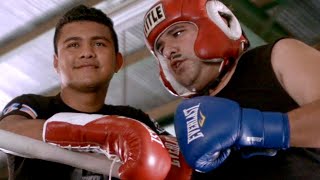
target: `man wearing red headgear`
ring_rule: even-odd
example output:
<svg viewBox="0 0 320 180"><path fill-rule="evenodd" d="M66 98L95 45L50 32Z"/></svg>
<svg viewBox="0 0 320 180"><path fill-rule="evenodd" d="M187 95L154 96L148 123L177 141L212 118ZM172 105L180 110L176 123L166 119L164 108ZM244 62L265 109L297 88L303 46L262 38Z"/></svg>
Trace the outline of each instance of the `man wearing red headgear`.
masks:
<svg viewBox="0 0 320 180"><path fill-rule="evenodd" d="M194 172L194 177L216 179L229 178L252 179L320 179L320 141L319 137L320 123L320 73L317 68L320 64L320 52L298 40L286 38L280 39L273 43L250 49L248 40L242 31L240 24L232 12L220 1L208 0L161 0L152 6L145 16L144 29L147 46L158 61L160 73L160 78L166 89L174 95L186 98L176 110L174 123L177 139L183 155L189 165L199 173Z"/></svg>

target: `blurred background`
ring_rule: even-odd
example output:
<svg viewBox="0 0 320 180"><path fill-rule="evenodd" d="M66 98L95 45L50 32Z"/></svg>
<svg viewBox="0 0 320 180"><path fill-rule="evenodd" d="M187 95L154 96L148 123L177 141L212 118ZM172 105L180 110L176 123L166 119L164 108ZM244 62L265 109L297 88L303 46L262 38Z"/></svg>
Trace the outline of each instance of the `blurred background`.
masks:
<svg viewBox="0 0 320 180"><path fill-rule="evenodd" d="M48 95L57 95L59 88L59 82L58 77L53 68L53 29L59 17L66 11L76 5L83 4L101 9L113 19L119 39L120 50L125 57L125 63L120 72L115 75L110 85L106 103L115 105L120 104L129 105L145 111L170 132L174 134L172 123L174 110L180 100L166 91L160 82L158 75L158 67L156 61L146 48L144 44L143 27L143 17L148 8L156 1L152 0L17 0L13 1L0 1L0 112L11 99L21 94L30 93ZM268 43L285 36L296 38L320 50L320 0L223 0L239 19L245 32L250 40L253 47ZM0 153L0 172L5 166L5 155ZM0 175L0 179L6 179L4 171Z"/></svg>

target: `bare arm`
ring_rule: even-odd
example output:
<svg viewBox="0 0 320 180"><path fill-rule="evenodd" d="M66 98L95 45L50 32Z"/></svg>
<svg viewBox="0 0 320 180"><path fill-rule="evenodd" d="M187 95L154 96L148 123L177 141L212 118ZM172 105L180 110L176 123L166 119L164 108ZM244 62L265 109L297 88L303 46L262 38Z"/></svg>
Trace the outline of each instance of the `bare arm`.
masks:
<svg viewBox="0 0 320 180"><path fill-rule="evenodd" d="M272 53L272 65L279 80L283 87L288 93L301 107L288 112L290 123L291 138L290 140L291 146L300 147L309 147L320 148L320 70L320 52L313 48L299 41L291 39L285 39L278 42L275 46Z"/></svg>
<svg viewBox="0 0 320 180"><path fill-rule="evenodd" d="M21 135L25 136L42 141L42 135L43 125L45 121L43 120L31 119L27 119L26 117L19 115L11 115L6 117L0 121L0 129L8 131Z"/></svg>

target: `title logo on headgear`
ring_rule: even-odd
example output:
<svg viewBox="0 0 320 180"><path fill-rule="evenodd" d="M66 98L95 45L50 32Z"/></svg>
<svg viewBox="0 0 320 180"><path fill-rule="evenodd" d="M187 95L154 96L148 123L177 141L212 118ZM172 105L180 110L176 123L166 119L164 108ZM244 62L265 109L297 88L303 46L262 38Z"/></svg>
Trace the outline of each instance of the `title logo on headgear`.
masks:
<svg viewBox="0 0 320 180"><path fill-rule="evenodd" d="M144 32L146 37L148 37L150 33L154 28L155 27L164 20L166 19L163 7L161 3L160 3L148 11L145 17L144 24Z"/></svg>

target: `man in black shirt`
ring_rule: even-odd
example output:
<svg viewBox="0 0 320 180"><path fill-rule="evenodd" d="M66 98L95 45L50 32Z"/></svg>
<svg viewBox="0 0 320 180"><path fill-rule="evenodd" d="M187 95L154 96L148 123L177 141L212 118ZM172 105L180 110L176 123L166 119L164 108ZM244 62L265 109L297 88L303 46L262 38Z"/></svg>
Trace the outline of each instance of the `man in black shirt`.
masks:
<svg viewBox="0 0 320 180"><path fill-rule="evenodd" d="M134 161L135 153L128 149L135 143L142 146L136 150L143 153L137 157L149 156L144 153L145 147L139 137L130 137L122 136L127 131L134 131L136 126L149 132L146 136L150 136L150 140L157 141L155 144L151 143L151 149L159 145L158 151L151 151L153 157L146 159L151 167L155 167L162 175L166 176L171 166L171 161L168 151L164 147L158 135L169 135L152 121L148 115L141 111L128 106L111 106L104 103L111 78L120 68L123 62L122 56L119 50L118 41L112 20L99 10L81 5L68 11L57 24L54 36L54 56L53 65L61 80L61 91L56 96L48 97L32 94L25 94L15 98L7 104L0 118L0 129L6 130L21 135L40 140L66 147L77 146L72 149L82 150L86 147L93 148L98 145L98 149L107 155L114 157L114 152L129 162ZM61 164L37 159L31 159L13 155L9 155L8 159L9 171L9 179L33 180L54 179L106 179L106 176ZM148 174L154 176L151 171L141 173L140 164L126 165L126 161L121 163L120 171L134 179L141 176L134 177L126 172L130 168L132 173L138 173L143 176ZM123 122L128 119L130 125L124 127L129 123L122 123L118 129L111 129L115 127L119 127L119 123ZM117 144L108 144L109 140L113 142L118 137ZM72 122L73 115L79 117L76 122ZM78 113L68 116L62 112ZM89 119L98 115L99 119ZM95 139L95 133L97 138L102 137L106 139ZM106 167L106 175L109 171L109 167ZM135 126L130 124L138 121ZM107 125L111 121L115 124ZM60 130L67 127L68 130ZM55 139L61 137L66 139ZM101 141L106 143L101 145Z"/></svg>
<svg viewBox="0 0 320 180"><path fill-rule="evenodd" d="M249 50L249 42L242 30L237 19L229 9L220 1L212 0L199 0L195 1L181 0L174 1L168 0L158 0L145 15L144 30L147 46L159 62L160 77L166 89L174 95L187 98L178 108L175 115L175 130L180 147L183 154L190 166L197 170L192 177L202 179L320 179L320 141L319 137L320 133L320 73L318 69L320 65L320 52L298 40L288 38L280 39L273 43Z"/></svg>

